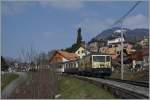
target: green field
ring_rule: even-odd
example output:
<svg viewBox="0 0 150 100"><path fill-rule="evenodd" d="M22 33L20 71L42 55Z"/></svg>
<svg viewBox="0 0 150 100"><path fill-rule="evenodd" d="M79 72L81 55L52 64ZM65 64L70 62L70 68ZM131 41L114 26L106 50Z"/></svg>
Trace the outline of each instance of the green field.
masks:
<svg viewBox="0 0 150 100"><path fill-rule="evenodd" d="M6 74L2 74L1 77L1 90L5 89L3 88L5 87L11 82L19 76L17 75L12 73L8 73Z"/></svg>
<svg viewBox="0 0 150 100"><path fill-rule="evenodd" d="M96 85L89 83L85 81L80 80L70 76L62 76L60 80L59 87L60 91L59 95L60 93L60 97L58 98L63 99L114 99L115 97L111 94L102 88L96 86Z"/></svg>

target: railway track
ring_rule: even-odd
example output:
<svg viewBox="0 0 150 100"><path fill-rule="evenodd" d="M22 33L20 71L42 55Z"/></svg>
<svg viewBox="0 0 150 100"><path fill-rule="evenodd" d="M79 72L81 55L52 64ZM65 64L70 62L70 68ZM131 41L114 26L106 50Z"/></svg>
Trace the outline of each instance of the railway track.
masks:
<svg viewBox="0 0 150 100"><path fill-rule="evenodd" d="M82 80L87 81L96 85L102 87L107 90L111 92L112 94L121 99L125 98L126 99L144 99L149 98L149 83L139 82L125 80L106 78L102 78L88 77L76 75L71 75L77 78Z"/></svg>
<svg viewBox="0 0 150 100"><path fill-rule="evenodd" d="M143 87L149 88L149 83L144 82L140 82L127 80L116 79L110 78L105 78L103 79L111 80L115 81L129 84L138 86Z"/></svg>

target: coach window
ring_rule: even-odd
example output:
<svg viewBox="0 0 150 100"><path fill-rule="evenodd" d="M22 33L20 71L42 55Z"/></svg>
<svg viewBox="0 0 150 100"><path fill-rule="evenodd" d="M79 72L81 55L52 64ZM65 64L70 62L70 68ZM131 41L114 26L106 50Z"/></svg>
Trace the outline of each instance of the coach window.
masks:
<svg viewBox="0 0 150 100"><path fill-rule="evenodd" d="M68 65L68 68L70 68L70 62Z"/></svg>
<svg viewBox="0 0 150 100"><path fill-rule="evenodd" d="M74 66L74 62L73 64L72 62L70 67L73 67Z"/></svg>

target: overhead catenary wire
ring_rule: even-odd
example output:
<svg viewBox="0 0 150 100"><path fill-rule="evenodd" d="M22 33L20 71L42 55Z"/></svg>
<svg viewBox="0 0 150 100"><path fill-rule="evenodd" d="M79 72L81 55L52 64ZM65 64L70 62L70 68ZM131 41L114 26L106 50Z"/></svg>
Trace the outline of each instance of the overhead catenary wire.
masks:
<svg viewBox="0 0 150 100"><path fill-rule="evenodd" d="M123 34L124 34L122 30L123 30L123 22L128 15L141 3L141 1L137 1L132 7L133 8L129 9L130 10L126 13L118 20L113 24L112 24L111 28L112 27L115 25L120 23L121 27L120 25L121 29L121 79L123 80L124 79L123 75L124 71L124 68L123 63L124 65L123 60L123 46L124 48L123 43Z"/></svg>
<svg viewBox="0 0 150 100"><path fill-rule="evenodd" d="M125 14L112 24L111 27L115 26L117 24L122 23L123 19L124 21L126 17L139 5L142 1L137 1Z"/></svg>

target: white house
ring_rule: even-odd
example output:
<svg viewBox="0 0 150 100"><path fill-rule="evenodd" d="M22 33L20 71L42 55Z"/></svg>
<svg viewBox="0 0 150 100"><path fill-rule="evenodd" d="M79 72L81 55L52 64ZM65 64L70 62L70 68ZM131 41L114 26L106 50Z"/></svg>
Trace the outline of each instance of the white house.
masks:
<svg viewBox="0 0 150 100"><path fill-rule="evenodd" d="M64 66L59 65L59 63L63 63L69 61L73 61L79 58L77 54L73 53L71 53L64 51L56 50L54 54L52 56L49 61L50 64L56 64L57 68L58 67L57 71L60 72L64 72Z"/></svg>
<svg viewBox="0 0 150 100"><path fill-rule="evenodd" d="M80 58L81 60L83 57L84 56L90 53L91 52L88 52L84 47L80 47L75 51L75 55L76 53Z"/></svg>
<svg viewBox="0 0 150 100"><path fill-rule="evenodd" d="M122 41L123 41L124 43L125 39L120 37L119 38L111 39L113 40L108 40L107 44L110 45L110 44L119 43Z"/></svg>

